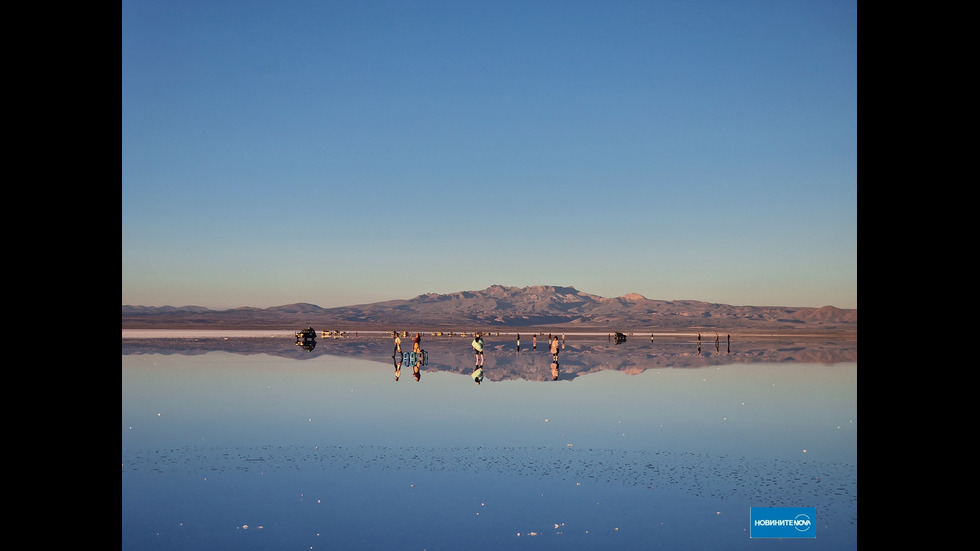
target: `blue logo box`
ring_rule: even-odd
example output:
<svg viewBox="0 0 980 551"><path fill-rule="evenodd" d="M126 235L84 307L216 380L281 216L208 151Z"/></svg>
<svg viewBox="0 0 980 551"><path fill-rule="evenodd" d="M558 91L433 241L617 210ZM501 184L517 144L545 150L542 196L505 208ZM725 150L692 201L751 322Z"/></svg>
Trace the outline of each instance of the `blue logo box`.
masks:
<svg viewBox="0 0 980 551"><path fill-rule="evenodd" d="M815 508L811 507L750 507L750 538L816 538L816 521Z"/></svg>

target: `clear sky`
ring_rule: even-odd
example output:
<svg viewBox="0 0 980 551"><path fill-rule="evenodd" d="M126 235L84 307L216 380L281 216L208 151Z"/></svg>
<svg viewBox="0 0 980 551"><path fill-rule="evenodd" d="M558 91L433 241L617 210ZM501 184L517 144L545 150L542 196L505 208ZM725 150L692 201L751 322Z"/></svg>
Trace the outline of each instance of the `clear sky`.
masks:
<svg viewBox="0 0 980 551"><path fill-rule="evenodd" d="M740 305L857 307L857 2L792 0L564 1L259 0L247 1L122 0L122 304L155 306L264 307L300 302L330 307L502 286L563 285L608 298L637 292L651 299L689 299Z"/></svg>

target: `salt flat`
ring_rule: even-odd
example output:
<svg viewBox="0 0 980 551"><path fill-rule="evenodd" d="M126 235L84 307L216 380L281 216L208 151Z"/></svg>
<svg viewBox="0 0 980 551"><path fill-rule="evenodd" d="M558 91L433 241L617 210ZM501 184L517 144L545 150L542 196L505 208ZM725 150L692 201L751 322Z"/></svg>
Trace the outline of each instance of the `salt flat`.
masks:
<svg viewBox="0 0 980 551"><path fill-rule="evenodd" d="M154 338L233 338L256 337L293 337L296 331L288 330L256 330L222 329L210 330L188 329L122 329L122 339Z"/></svg>

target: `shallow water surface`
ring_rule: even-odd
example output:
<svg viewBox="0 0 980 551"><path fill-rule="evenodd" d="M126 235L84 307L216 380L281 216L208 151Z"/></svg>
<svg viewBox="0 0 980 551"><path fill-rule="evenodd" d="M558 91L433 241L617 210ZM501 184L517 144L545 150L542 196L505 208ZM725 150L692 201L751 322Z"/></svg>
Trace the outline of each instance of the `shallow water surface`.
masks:
<svg viewBox="0 0 980 551"><path fill-rule="evenodd" d="M767 549L801 544L797 541L749 538L749 507L816 507L816 538L803 542L808 549L854 549L857 545L857 363L746 363L690 369L652 368L631 376L619 370L590 373L566 381L488 380L477 386L468 374L424 370L418 383L407 369L395 382L392 364L326 354L306 359L218 351L193 354L124 354L122 358L122 549L495 549L526 548L601 549Z"/></svg>

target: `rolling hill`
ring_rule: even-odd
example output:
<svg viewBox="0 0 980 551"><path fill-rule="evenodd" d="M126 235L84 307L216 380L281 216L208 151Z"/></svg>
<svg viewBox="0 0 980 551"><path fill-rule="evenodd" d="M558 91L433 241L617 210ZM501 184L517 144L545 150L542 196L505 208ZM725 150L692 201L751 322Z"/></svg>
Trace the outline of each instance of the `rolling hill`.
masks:
<svg viewBox="0 0 980 551"><path fill-rule="evenodd" d="M171 307L122 306L122 329L141 329L298 328L311 325L319 329L377 329L414 328L422 330L551 327L599 331L620 330L749 329L791 331L840 331L857 333L857 310L832 307L738 306L690 300L653 300L637 294L608 298L583 292L571 287L541 285L520 288L494 285L482 290L441 294L429 293L412 298L332 308L323 308L306 302L263 308L243 307L226 310L213 310L198 306Z"/></svg>

